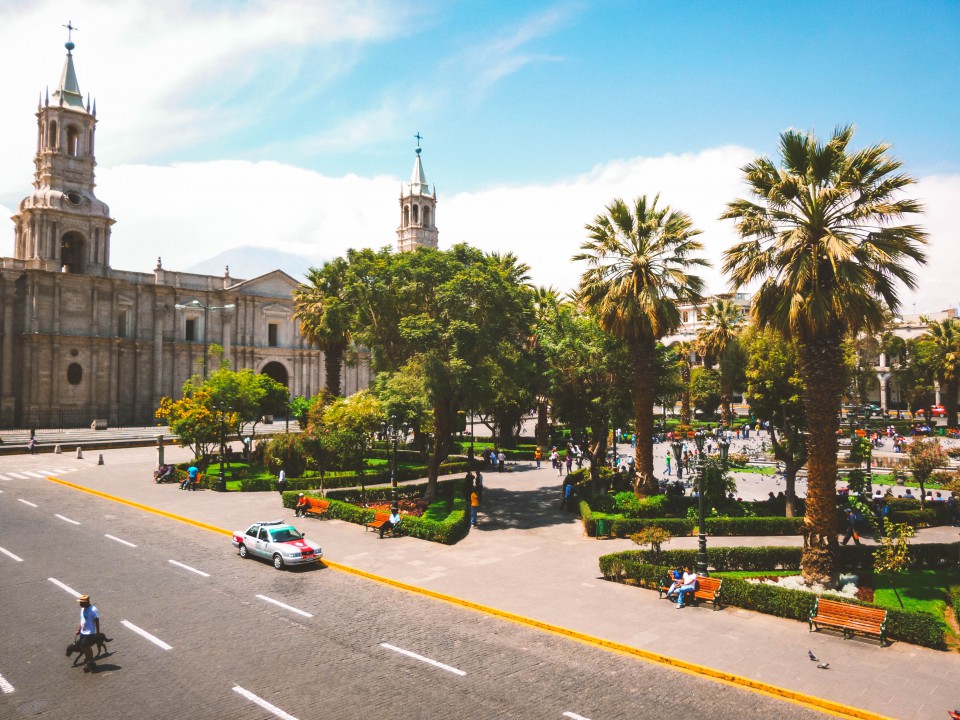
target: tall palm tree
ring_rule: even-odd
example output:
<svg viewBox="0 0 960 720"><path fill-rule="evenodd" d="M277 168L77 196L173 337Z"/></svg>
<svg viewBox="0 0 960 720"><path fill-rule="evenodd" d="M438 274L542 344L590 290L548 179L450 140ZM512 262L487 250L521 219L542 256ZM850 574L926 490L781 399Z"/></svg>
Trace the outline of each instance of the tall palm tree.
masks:
<svg viewBox="0 0 960 720"><path fill-rule="evenodd" d="M671 345L675 355L680 372L680 380L682 388L681 397L680 424L689 425L691 421L691 406L690 389L692 365L691 356L695 349L692 342L687 341L678 341Z"/></svg>
<svg viewBox="0 0 960 720"><path fill-rule="evenodd" d="M926 234L917 224L897 224L903 216L922 212L921 204L901 194L915 180L900 171L901 163L888 155L889 145L880 143L854 152L848 148L855 131L850 126L838 128L827 142L820 142L813 134L789 130L780 135L780 166L763 156L742 168L753 198L731 201L722 217L734 220L742 241L725 251L724 268L736 288L761 280L750 309L759 328L770 327L799 342L801 373L806 390L802 401L808 430L808 484L802 565L805 580L834 584L838 580L836 494L839 404L846 387L842 340L863 331L880 331L886 308L894 312L899 304L898 283L914 289L917 280L907 261L923 263Z"/></svg>
<svg viewBox="0 0 960 720"><path fill-rule="evenodd" d="M741 308L731 300L720 298L708 304L701 315L702 325L697 336L697 350L709 368L714 361L719 361L727 350L735 345L745 316ZM721 390L721 420L723 425L729 428L731 420L731 402L733 379L729 371L721 364L720 370Z"/></svg>
<svg viewBox="0 0 960 720"><path fill-rule="evenodd" d="M695 237L700 234L687 214L669 207L657 208L658 195L651 201L642 195L630 205L617 198L592 223L585 226L589 237L573 260L587 261L589 267L582 275L577 293L579 301L592 311L605 331L625 341L629 350L636 437L636 467L638 474L638 493L652 496L660 491L653 473L653 450L652 445L656 341L680 326L679 302L699 302L704 283L701 277L689 274L689 268L708 265L706 260L692 256L703 248Z"/></svg>
<svg viewBox="0 0 960 720"><path fill-rule="evenodd" d="M341 396L341 374L345 353L351 342L351 323L352 317L351 304L345 299L346 277L349 264L345 258L337 258L323 264L321 268L309 268L306 282L294 290L295 318L299 320L301 331L307 339L317 345L323 352L327 391L336 396Z"/></svg>
<svg viewBox="0 0 960 720"><path fill-rule="evenodd" d="M549 392L549 379L547 371L547 363L541 342L543 335L551 324L555 323L559 314L560 302L559 292L552 286L539 286L534 289L533 307L534 311L533 330L529 342L535 365L535 382L537 421L535 432L536 444L546 451L548 441L549 421L548 410L550 401Z"/></svg>
<svg viewBox="0 0 960 720"><path fill-rule="evenodd" d="M941 385L941 399L947 414L947 427L957 427L958 391L960 387L960 324L953 317L929 323L927 331L922 338L932 346L931 360L935 377Z"/></svg>

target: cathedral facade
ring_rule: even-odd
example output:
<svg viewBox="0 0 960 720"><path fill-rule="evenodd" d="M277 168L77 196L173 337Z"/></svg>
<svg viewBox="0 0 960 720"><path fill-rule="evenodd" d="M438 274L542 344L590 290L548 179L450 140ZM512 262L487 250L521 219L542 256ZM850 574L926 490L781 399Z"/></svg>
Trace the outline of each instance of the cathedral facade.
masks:
<svg viewBox="0 0 960 720"><path fill-rule="evenodd" d="M325 381L323 355L301 335L291 294L299 282L279 269L249 280L231 278L228 268L221 277L166 270L159 258L152 272L120 271L109 266L112 220L108 206L95 195L95 157L96 107L80 94L72 56L73 42L68 42L64 69L56 92L40 101L36 114L38 127L33 192L21 202L15 216L14 258L0 258L0 427L78 427L102 419L113 425L154 424L154 412L163 396L180 398L183 381L209 367L208 348L213 343L222 346L232 368L264 373L285 384L293 397L310 397L322 389ZM362 361L343 370L343 390L347 395L370 385L369 363Z"/></svg>

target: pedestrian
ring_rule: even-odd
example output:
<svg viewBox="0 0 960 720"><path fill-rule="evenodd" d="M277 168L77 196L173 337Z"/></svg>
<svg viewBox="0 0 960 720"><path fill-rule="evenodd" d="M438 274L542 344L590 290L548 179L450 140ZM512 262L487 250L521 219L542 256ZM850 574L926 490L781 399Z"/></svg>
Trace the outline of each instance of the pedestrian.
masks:
<svg viewBox="0 0 960 720"><path fill-rule="evenodd" d="M470 497L471 526L476 527L478 523L477 516L480 503L480 494L475 486Z"/></svg>
<svg viewBox="0 0 960 720"><path fill-rule="evenodd" d="M282 495L286 488L286 478L285 469L281 468L278 478L277 484L278 492Z"/></svg>
<svg viewBox="0 0 960 720"><path fill-rule="evenodd" d="M31 455L36 455L36 441L35 437L31 437L28 443L28 450Z"/></svg>
<svg viewBox="0 0 960 720"><path fill-rule="evenodd" d="M541 469L542 453L541 449L538 445L534 454L537 469Z"/></svg>
<svg viewBox="0 0 960 720"><path fill-rule="evenodd" d="M502 448L497 455L498 471L502 473L505 469L506 456Z"/></svg>
<svg viewBox="0 0 960 720"><path fill-rule="evenodd" d="M951 527L955 527L957 525L958 517L958 504L955 496L952 492L947 499L947 506Z"/></svg>
<svg viewBox="0 0 960 720"><path fill-rule="evenodd" d="M551 453L549 457L551 464L554 469L558 469L559 459L559 454L556 447L553 447Z"/></svg>
<svg viewBox="0 0 960 720"><path fill-rule="evenodd" d="M566 471L568 475L572 471L573 457L572 453L569 449L566 454L565 462L566 466Z"/></svg>
<svg viewBox="0 0 960 720"><path fill-rule="evenodd" d="M847 531L841 544L846 545L852 537L856 545L860 545L859 535L856 528L857 519L855 514L851 509L847 508L846 511Z"/></svg>
<svg viewBox="0 0 960 720"><path fill-rule="evenodd" d="M482 474L478 470L476 477L474 485L474 489L476 492L479 500L482 502L482 497L484 488L483 483L483 478Z"/></svg>
<svg viewBox="0 0 960 720"><path fill-rule="evenodd" d="M196 483L199 472L198 468L195 465L191 464L188 468L186 476L179 486L181 490L187 489L188 491Z"/></svg>
<svg viewBox="0 0 960 720"><path fill-rule="evenodd" d="M568 475L562 486L560 510L572 510L573 490L573 484Z"/></svg>
<svg viewBox="0 0 960 720"><path fill-rule="evenodd" d="M85 594L76 599L80 606L80 623L77 630L79 636L78 647L85 657L84 672L89 672L95 669L93 658L93 649L95 634L100 632L100 619L97 607L91 604L90 596Z"/></svg>
<svg viewBox="0 0 960 720"><path fill-rule="evenodd" d="M671 457L668 450L665 460L665 475L669 476L672 475L671 462Z"/></svg>

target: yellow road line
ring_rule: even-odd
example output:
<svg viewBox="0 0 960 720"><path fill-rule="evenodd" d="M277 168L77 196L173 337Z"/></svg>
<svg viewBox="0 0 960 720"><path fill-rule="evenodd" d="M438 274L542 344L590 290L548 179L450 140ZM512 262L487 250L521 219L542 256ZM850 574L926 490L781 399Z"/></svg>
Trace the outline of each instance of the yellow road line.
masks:
<svg viewBox="0 0 960 720"><path fill-rule="evenodd" d="M673 668L694 676L703 677L830 714L837 717L861 720L894 720L886 716L797 691L715 669L695 663L601 638L478 603L395 580L326 559L322 563L333 569L486 614L498 617L525 626L535 628L584 643ZM208 531L230 536L231 531L69 482L51 476L47 479L64 486L194 526Z"/></svg>

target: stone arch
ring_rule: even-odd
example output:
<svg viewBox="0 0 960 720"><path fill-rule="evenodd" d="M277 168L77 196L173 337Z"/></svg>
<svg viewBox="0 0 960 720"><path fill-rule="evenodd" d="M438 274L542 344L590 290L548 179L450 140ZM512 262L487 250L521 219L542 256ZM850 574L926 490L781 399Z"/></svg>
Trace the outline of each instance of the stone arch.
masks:
<svg viewBox="0 0 960 720"><path fill-rule="evenodd" d="M60 243L60 261L63 268L64 272L75 273L82 273L84 269L84 264L86 241L81 233L74 231L66 232L61 238Z"/></svg>
<svg viewBox="0 0 960 720"><path fill-rule="evenodd" d="M80 133L77 127L73 125L69 125L67 128L66 137L66 153L72 157L79 157L80 151Z"/></svg>
<svg viewBox="0 0 960 720"><path fill-rule="evenodd" d="M403 209L403 216L402 223L403 227L409 227L410 209L409 205L405 205Z"/></svg>
<svg viewBox="0 0 960 720"><path fill-rule="evenodd" d="M284 363L276 360L272 360L266 362L259 370L259 374L265 374L289 389L290 372Z"/></svg>
<svg viewBox="0 0 960 720"><path fill-rule="evenodd" d="M428 205L423 208L423 223L424 227L431 227L430 209Z"/></svg>
<svg viewBox="0 0 960 720"><path fill-rule="evenodd" d="M56 149L58 145L58 124L56 120L50 120L48 125L47 142L47 147L50 149Z"/></svg>
<svg viewBox="0 0 960 720"><path fill-rule="evenodd" d="M419 224L419 205L415 204L412 207L412 220L413 224Z"/></svg>

